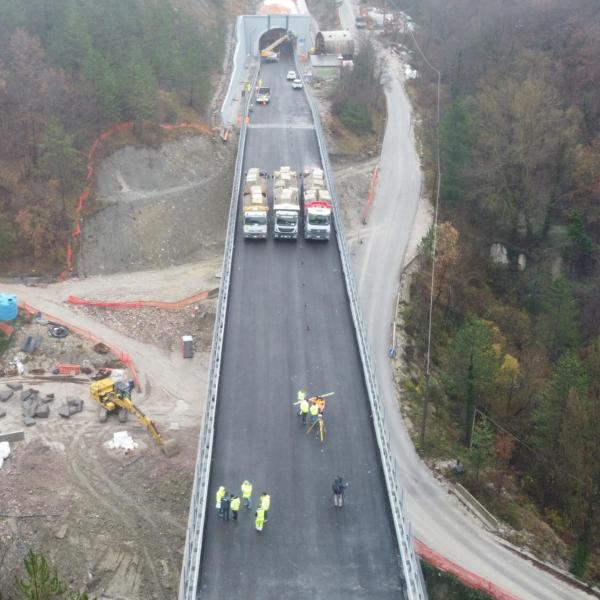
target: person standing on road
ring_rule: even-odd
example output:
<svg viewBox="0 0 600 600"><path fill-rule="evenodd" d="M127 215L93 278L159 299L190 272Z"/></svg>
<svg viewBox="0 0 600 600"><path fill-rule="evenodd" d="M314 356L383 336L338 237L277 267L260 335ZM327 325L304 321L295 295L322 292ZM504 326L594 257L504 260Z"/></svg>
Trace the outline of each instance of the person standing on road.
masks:
<svg viewBox="0 0 600 600"><path fill-rule="evenodd" d="M218 512L218 516L221 517L223 516L222 507L222 500L225 495L226 495L226 490L224 486L220 486L216 493L216 507Z"/></svg>
<svg viewBox="0 0 600 600"><path fill-rule="evenodd" d="M264 509L259 507L256 512L255 515L256 519L255 520L255 527L257 531L262 531L264 526L265 520L265 513Z"/></svg>
<svg viewBox="0 0 600 600"><path fill-rule="evenodd" d="M240 507L241 502L239 497L237 496L231 496L230 507L233 521L237 521L238 519L238 514Z"/></svg>
<svg viewBox="0 0 600 600"><path fill-rule="evenodd" d="M252 505L252 484L248 480L244 480L241 485L242 497L244 502L244 506L248 509L250 509Z"/></svg>
<svg viewBox="0 0 600 600"><path fill-rule="evenodd" d="M229 521L230 501L230 496L227 494L225 494L222 499L221 502L221 506L223 518L225 521Z"/></svg>
<svg viewBox="0 0 600 600"><path fill-rule="evenodd" d="M267 492L263 492L260 498L260 505L259 505L264 511L264 516L266 522L268 519L268 511L270 507L270 500L271 502L270 496Z"/></svg>
<svg viewBox="0 0 600 600"><path fill-rule="evenodd" d="M298 398L294 405L299 405L297 413L302 419L302 423L305 425L307 421L307 416L309 412L309 403L306 397L306 393L302 390L298 390Z"/></svg>
<svg viewBox="0 0 600 600"><path fill-rule="evenodd" d="M319 405L315 402L313 401L310 405L311 426L312 424L313 426L316 422L319 414Z"/></svg>

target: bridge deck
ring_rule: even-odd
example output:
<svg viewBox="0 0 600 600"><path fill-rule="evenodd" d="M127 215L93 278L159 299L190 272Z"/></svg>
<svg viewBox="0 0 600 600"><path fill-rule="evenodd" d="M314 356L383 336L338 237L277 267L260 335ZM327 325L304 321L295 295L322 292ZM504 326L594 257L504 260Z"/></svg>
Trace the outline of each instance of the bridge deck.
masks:
<svg viewBox="0 0 600 600"><path fill-rule="evenodd" d="M243 597L251 599L316 599L401 598L401 577L397 551L360 362L335 238L328 243L244 241L238 222L226 327L205 538L198 597L209 599ZM321 164L307 100L284 79L287 71L294 68L291 59L283 58L279 64L264 65L260 76L271 89L271 106L255 106L247 139L244 170L255 165L270 172L287 163L297 170ZM246 478L253 482L255 502L264 489L272 495L272 505L264 532L254 531L254 511L241 510L239 522L224 522L215 515L214 495L219 484L238 493L241 481ZM336 391L327 406L325 443L305 433L291 404L299 387L307 389L309 394ZM331 504L331 482L338 473L350 482L345 508L337 510Z"/></svg>

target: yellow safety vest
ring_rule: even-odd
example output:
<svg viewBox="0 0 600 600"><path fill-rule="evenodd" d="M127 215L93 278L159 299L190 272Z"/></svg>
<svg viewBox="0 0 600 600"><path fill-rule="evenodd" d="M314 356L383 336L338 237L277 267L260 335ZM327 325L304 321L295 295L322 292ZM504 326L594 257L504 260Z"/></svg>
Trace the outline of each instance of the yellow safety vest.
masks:
<svg viewBox="0 0 600 600"><path fill-rule="evenodd" d="M225 494L225 490L224 486L221 486L216 493L216 502L219 503L220 503Z"/></svg>
<svg viewBox="0 0 600 600"><path fill-rule="evenodd" d="M268 511L270 507L270 495L266 494L262 496L261 495L261 499L260 508L264 510L264 511Z"/></svg>
<svg viewBox="0 0 600 600"><path fill-rule="evenodd" d="M307 400L302 400L300 404L300 409L302 413L308 413L309 409L309 404Z"/></svg>
<svg viewBox="0 0 600 600"><path fill-rule="evenodd" d="M319 408L317 404L316 403L312 403L310 406L310 414L313 416L317 416L319 412Z"/></svg>
<svg viewBox="0 0 600 600"><path fill-rule="evenodd" d="M252 491L252 484L246 481L244 482L243 482L241 486L242 494L244 499L251 497Z"/></svg>
<svg viewBox="0 0 600 600"><path fill-rule="evenodd" d="M265 510L263 508L259 508L256 512L256 525L258 526L263 524L264 522L264 514Z"/></svg>
<svg viewBox="0 0 600 600"><path fill-rule="evenodd" d="M306 392L303 390L299 390L298 393L298 401L302 401L305 400L306 396Z"/></svg>
<svg viewBox="0 0 600 600"><path fill-rule="evenodd" d="M239 511L240 507L240 500L239 498L235 498L231 500L230 507L232 511Z"/></svg>

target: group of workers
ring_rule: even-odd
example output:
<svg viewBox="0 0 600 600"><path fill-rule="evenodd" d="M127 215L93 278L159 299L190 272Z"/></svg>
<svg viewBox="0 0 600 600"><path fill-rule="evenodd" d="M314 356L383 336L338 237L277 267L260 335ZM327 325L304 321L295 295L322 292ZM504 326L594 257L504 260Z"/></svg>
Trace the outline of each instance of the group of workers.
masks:
<svg viewBox="0 0 600 600"><path fill-rule="evenodd" d="M305 390L298 390L297 401L293 403L294 406L298 406L297 413L301 418L304 425L306 425L310 416L310 424L313 425L316 423L320 415L323 419L326 405L325 397L329 395L315 396L307 399Z"/></svg>
<svg viewBox="0 0 600 600"><path fill-rule="evenodd" d="M216 500L217 516L228 522L231 511L232 520L237 521L242 500L246 509L250 509L252 505L252 492L253 486L248 480L244 480L241 485L242 499L236 495L230 494L224 486L220 486L216 493ZM259 505L255 513L255 527L257 531L262 531L265 523L267 522L267 516L270 505L271 498L267 492L263 492L260 497Z"/></svg>

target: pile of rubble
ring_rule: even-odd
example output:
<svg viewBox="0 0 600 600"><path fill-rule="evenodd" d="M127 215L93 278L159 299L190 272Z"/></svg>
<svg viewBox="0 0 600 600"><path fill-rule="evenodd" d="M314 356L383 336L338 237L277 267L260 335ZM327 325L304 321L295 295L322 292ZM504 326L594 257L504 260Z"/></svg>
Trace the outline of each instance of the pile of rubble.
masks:
<svg viewBox="0 0 600 600"><path fill-rule="evenodd" d="M49 404L54 401L55 396L52 392L41 397L38 389L33 388L23 389L22 383L8 383L6 390L0 392L0 402L4 403L11 399L19 392L22 408L23 424L28 427L37 424L35 419L48 418L50 412L50 408ZM83 400L78 398L72 398L68 397L58 409L58 414L63 417L67 418L83 410ZM6 416L5 410L0 409L0 417Z"/></svg>

